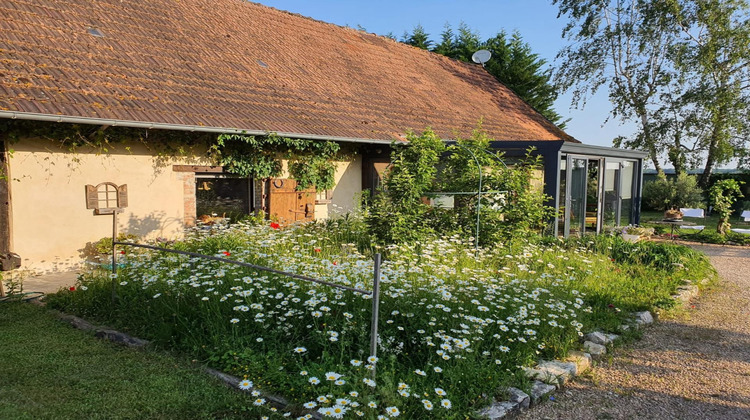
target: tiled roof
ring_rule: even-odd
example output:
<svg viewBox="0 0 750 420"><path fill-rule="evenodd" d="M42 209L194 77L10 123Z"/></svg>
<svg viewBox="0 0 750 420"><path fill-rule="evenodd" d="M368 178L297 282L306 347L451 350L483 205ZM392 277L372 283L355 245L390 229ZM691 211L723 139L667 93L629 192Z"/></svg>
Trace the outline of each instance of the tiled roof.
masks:
<svg viewBox="0 0 750 420"><path fill-rule="evenodd" d="M0 4L0 110L53 115L293 133L363 139L390 139L402 137L407 130L420 131L429 126L445 139L468 135L480 119L491 137L501 140L574 140L544 118L478 65L459 62L372 34L345 28L240 0L3 0ZM103 36L92 35L93 28Z"/></svg>

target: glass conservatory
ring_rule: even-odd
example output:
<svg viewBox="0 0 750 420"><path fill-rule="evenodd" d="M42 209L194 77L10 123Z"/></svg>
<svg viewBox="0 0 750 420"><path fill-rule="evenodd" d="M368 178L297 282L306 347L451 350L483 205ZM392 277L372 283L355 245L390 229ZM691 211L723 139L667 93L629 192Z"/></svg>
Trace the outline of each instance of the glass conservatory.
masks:
<svg viewBox="0 0 750 420"><path fill-rule="evenodd" d="M552 230L559 236L580 236L587 233L600 233L606 228L639 223L642 185L643 160L648 155L644 152L559 141L497 141L492 143L492 147L504 153L507 158L521 157L531 146L535 148L534 153L542 156L544 164L544 191L550 197L550 203L557 211L557 216L552 222Z"/></svg>

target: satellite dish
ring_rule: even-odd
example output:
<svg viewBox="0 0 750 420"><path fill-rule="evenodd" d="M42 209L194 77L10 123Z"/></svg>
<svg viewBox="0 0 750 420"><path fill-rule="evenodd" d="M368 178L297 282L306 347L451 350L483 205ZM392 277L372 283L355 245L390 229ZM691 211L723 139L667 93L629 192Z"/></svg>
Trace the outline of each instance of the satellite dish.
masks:
<svg viewBox="0 0 750 420"><path fill-rule="evenodd" d="M472 56L472 61L476 63L484 65L491 57L491 52L487 50L483 49L475 52Z"/></svg>

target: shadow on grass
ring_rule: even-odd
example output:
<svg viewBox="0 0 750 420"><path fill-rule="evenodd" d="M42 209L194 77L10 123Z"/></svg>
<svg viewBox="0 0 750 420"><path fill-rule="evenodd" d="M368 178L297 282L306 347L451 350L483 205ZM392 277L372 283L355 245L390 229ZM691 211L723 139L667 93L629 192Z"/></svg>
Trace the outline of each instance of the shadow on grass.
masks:
<svg viewBox="0 0 750 420"><path fill-rule="evenodd" d="M205 418L231 419L238 418L259 418L273 413L265 409L253 407L251 397L231 390L201 372L198 367L169 355L152 350L136 351L97 340L90 334L76 330L60 322L46 309L23 303L0 303L0 377L2 381L0 396L0 419L115 419L136 418L140 419Z"/></svg>

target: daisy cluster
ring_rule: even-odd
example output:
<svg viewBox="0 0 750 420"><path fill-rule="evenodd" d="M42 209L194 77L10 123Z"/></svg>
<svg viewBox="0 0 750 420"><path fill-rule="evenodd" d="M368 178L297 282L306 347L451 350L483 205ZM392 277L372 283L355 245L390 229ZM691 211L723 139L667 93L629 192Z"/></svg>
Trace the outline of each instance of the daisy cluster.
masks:
<svg viewBox="0 0 750 420"><path fill-rule="evenodd" d="M484 403L480 395L491 395L524 367L542 356L562 352L583 333L582 314L590 311L585 294L575 288L576 280L590 275L593 256L588 251L526 245L512 253L502 246L474 251L470 238L447 237L424 243L394 245L380 251L387 256L381 268L380 318L377 357L369 353L372 296L231 264L162 252L128 252L117 278L118 296L149 316L151 326L142 325L139 330L154 336L162 333L170 344L196 352L218 367L246 377L239 386L256 392L255 405L267 405L259 391L277 393L297 401L297 409L334 418L441 418L467 414ZM324 227L319 224L281 229L264 225L239 224L193 232L175 248L295 273L342 285L371 291L374 266L371 251L340 240L351 236L330 222ZM93 278L87 284L89 294L99 286L105 296L108 282Z"/></svg>

